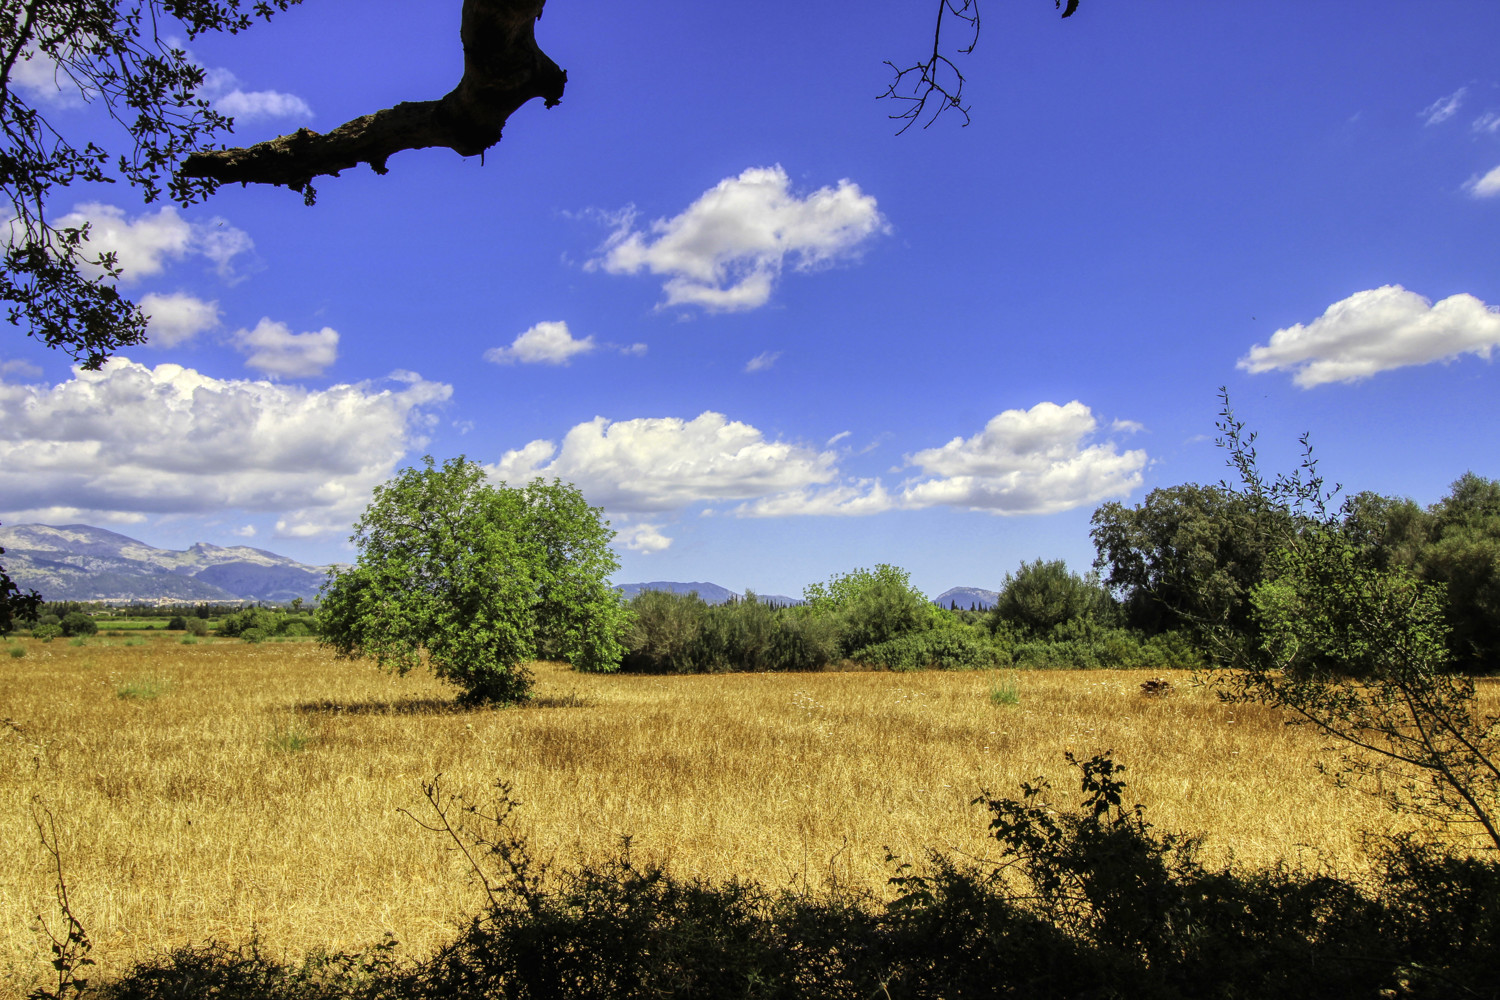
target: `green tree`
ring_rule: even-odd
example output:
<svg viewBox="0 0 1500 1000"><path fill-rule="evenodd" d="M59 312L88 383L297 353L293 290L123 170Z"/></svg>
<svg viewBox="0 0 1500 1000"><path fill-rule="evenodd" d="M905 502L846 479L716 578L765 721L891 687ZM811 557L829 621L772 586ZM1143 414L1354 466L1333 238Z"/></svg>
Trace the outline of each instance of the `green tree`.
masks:
<svg viewBox="0 0 1500 1000"><path fill-rule="evenodd" d="M1272 554L1250 596L1253 628L1240 627L1227 617L1206 632L1223 667L1216 679L1227 697L1276 705L1340 743L1340 775L1366 781L1367 788L1394 807L1445 822L1476 825L1493 847L1500 848L1500 719L1480 713L1472 679L1451 668L1443 586L1424 583L1405 567L1383 567L1349 525L1350 504L1333 510L1304 436L1305 458L1297 473L1266 480L1256 468L1253 440L1230 410L1226 397L1220 425L1222 441L1240 475L1239 497L1280 511L1284 517L1262 520Z"/></svg>
<svg viewBox="0 0 1500 1000"><path fill-rule="evenodd" d="M437 675L462 686L466 702L515 702L526 698L532 682L525 665L544 649L588 670L615 670L623 652L619 639L627 623L617 594L605 581L618 565L608 547L613 535L599 508L590 508L571 484L534 481L522 490L489 483L480 465L459 457L437 467L429 456L421 468L410 468L377 489L352 538L358 550L356 566L329 574L317 616L320 640L343 658L368 657L403 674L425 660Z"/></svg>
<svg viewBox="0 0 1500 1000"><path fill-rule="evenodd" d="M1007 573L997 602L991 613L992 625L1010 624L1033 636L1044 636L1063 623L1081 618L1096 618L1106 610L1109 598L1094 575L1086 577L1069 572L1064 560L1045 561L1038 559L1030 563L1023 563L1014 575Z"/></svg>
<svg viewBox="0 0 1500 1000"><path fill-rule="evenodd" d="M1453 483L1447 496L1428 510L1429 541L1417 557L1417 569L1424 580L1446 587L1446 618L1451 630L1449 644L1455 661L1467 671L1493 672L1500 667L1500 481L1483 478L1470 472Z"/></svg>
<svg viewBox="0 0 1500 1000"><path fill-rule="evenodd" d="M93 617L81 611L73 611L63 616L60 623L63 636L78 637L93 635L98 632L98 626Z"/></svg>
<svg viewBox="0 0 1500 1000"><path fill-rule="evenodd" d="M933 628L945 614L911 584L906 570L887 564L877 564L873 570L862 568L834 576L825 584L813 583L804 588L806 613L836 621L839 629L841 652L850 657L862 648L883 643L905 633Z"/></svg>
<svg viewBox="0 0 1500 1000"><path fill-rule="evenodd" d="M1238 493L1223 486L1183 485L1153 490L1139 506L1128 507L1114 501L1101 506L1093 513L1091 535L1097 551L1096 569L1107 572L1103 583L1121 598L1130 625L1151 632L1194 628L1227 620L1240 629L1252 628L1249 592L1263 579L1264 563L1274 550L1275 540L1290 528L1294 513L1257 496Z"/></svg>

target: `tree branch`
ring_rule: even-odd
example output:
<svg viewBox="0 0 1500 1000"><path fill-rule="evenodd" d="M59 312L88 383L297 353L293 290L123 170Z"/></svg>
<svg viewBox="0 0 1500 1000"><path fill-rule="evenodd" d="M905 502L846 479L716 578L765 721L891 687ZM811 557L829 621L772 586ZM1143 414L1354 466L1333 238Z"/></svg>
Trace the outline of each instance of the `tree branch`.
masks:
<svg viewBox="0 0 1500 1000"><path fill-rule="evenodd" d="M387 173L386 162L392 154L409 149L448 147L463 156L479 155L498 142L509 115L534 98L541 97L549 108L560 102L567 76L535 43L534 24L540 17L546 0L463 0L461 32L465 61L464 75L453 90L438 101L406 102L353 120L323 135L306 128L250 147L199 152L187 158L180 175L217 181L285 185L312 200L311 179L367 163L379 174Z"/></svg>

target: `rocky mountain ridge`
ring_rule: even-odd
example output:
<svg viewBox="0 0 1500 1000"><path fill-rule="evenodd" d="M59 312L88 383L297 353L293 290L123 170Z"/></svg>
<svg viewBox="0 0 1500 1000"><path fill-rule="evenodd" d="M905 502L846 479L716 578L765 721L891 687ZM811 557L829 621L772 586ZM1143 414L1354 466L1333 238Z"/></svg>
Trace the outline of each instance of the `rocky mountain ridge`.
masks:
<svg viewBox="0 0 1500 1000"><path fill-rule="evenodd" d="M233 602L256 601L279 602L313 598L326 578L328 567L307 565L266 550L245 546L219 546L200 542L185 550L160 549L113 531L80 524L61 525L21 524L0 527L0 547L5 548L4 568L20 588L38 590L46 600L118 602Z"/></svg>

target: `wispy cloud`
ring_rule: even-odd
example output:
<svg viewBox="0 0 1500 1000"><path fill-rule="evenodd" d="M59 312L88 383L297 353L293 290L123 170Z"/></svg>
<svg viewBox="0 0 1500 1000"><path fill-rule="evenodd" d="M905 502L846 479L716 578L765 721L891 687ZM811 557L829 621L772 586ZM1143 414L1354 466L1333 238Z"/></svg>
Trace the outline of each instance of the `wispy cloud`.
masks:
<svg viewBox="0 0 1500 1000"><path fill-rule="evenodd" d="M1490 198L1500 193L1500 165L1481 176L1472 177L1463 188L1475 198Z"/></svg>
<svg viewBox="0 0 1500 1000"><path fill-rule="evenodd" d="M1459 110L1467 94L1467 86L1458 88L1454 93L1438 99L1418 113L1427 126L1439 124L1452 118Z"/></svg>
<svg viewBox="0 0 1500 1000"><path fill-rule="evenodd" d="M767 351L757 355L747 362L743 370L747 375L770 369L781 356L781 351Z"/></svg>

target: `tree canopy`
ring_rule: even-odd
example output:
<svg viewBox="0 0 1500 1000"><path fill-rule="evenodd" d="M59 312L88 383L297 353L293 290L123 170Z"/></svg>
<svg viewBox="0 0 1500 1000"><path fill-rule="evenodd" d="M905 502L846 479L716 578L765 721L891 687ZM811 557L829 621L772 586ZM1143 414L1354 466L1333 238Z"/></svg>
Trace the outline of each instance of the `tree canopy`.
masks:
<svg viewBox="0 0 1500 1000"><path fill-rule="evenodd" d="M535 480L522 489L490 484L481 466L460 456L437 467L429 456L421 468L409 468L376 490L372 502L355 527L356 566L330 573L317 617L322 641L343 658L368 657L403 674L426 660L437 675L462 687L467 702L512 702L526 699L532 681L525 665L544 652L570 661L581 670L614 670L623 652L618 640L625 624L618 595L606 580L618 566L608 545L613 535L599 508L589 507L573 485Z"/></svg>

